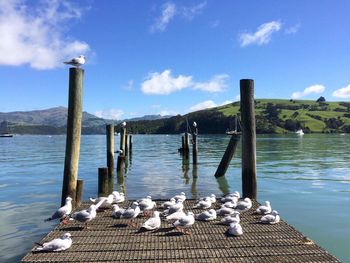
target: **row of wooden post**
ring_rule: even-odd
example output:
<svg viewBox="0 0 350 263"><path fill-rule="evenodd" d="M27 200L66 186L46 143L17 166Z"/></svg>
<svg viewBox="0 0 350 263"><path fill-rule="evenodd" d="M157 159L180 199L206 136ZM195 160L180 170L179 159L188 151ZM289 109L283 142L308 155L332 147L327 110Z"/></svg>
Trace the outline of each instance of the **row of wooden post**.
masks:
<svg viewBox="0 0 350 263"><path fill-rule="evenodd" d="M198 130L197 125L194 121L194 125L192 133L191 132L192 138L191 140L192 144L192 151L193 163L194 165L198 163L198 144L197 140ZM180 149L180 151L185 161L189 159L190 150L189 144L189 133L187 132L186 131L182 137L182 146Z"/></svg>
<svg viewBox="0 0 350 263"><path fill-rule="evenodd" d="M81 201L83 190L83 181L78 179L78 166L80 151L80 144L82 121L82 97L84 70L81 68L70 68L69 73L69 92L68 107L67 130L65 159L61 203L63 205L67 196L73 197L73 207L76 207ZM256 172L256 137L254 101L254 81L250 79L242 79L240 82L240 91L241 97L240 101L242 130L242 184L243 196L255 199L257 195ZM99 168L99 176L107 173L107 180L109 187L108 192L113 191L114 165L114 126L110 124L107 128L107 168ZM131 143L126 143L126 128L123 127L120 134L121 138L120 152L118 158L117 171L123 170L125 158L132 150L132 136L128 141ZM219 175L225 174L228 164L231 159L238 140L232 137L224 156L226 156L221 168ZM192 133L193 151L193 164L197 163L197 153L198 149L197 142L197 130L195 126L196 131ZM189 151L188 142L189 136L186 132L183 141L183 146L184 158L189 157ZM105 179L101 180L101 189L105 190L104 185Z"/></svg>

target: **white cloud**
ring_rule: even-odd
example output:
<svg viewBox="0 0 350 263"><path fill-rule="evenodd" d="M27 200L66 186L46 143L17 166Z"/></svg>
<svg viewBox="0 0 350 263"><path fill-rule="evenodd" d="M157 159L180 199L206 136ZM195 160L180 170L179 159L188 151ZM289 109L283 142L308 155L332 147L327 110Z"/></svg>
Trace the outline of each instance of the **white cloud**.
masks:
<svg viewBox="0 0 350 263"><path fill-rule="evenodd" d="M214 92L220 92L227 88L226 80L227 80L229 76L226 74L222 74L220 75L216 75L208 82L200 82L194 83L193 87L194 89L198 89L203 91Z"/></svg>
<svg viewBox="0 0 350 263"><path fill-rule="evenodd" d="M100 118L109 119L120 120L124 113L122 110L118 109L107 109L103 110L100 110L95 112L94 115Z"/></svg>
<svg viewBox="0 0 350 263"><path fill-rule="evenodd" d="M339 98L350 98L350 84L347 86L334 91L332 94L332 96Z"/></svg>
<svg viewBox="0 0 350 263"><path fill-rule="evenodd" d="M285 33L288 34L294 34L298 32L301 26L301 24L299 23L297 24L286 29L285 28Z"/></svg>
<svg viewBox="0 0 350 263"><path fill-rule="evenodd" d="M62 0L43 1L34 7L25 4L26 1L0 1L0 34L1 38L0 45L0 65L18 66L28 64L33 68L38 69L52 69L61 66L63 60L88 52L90 48L88 44L84 42L70 38L63 29L67 27L67 23L80 18L82 14L82 10L74 6L71 2Z"/></svg>
<svg viewBox="0 0 350 263"><path fill-rule="evenodd" d="M179 7L175 5L175 4L171 2L167 2L162 5L161 8L161 15L155 19L154 23L150 26L150 30L152 33L157 32L164 32L171 21L176 17L181 17L189 21L190 21L196 16L202 13L202 12L206 5L206 1L205 1L198 4L191 6L187 6Z"/></svg>
<svg viewBox="0 0 350 263"><path fill-rule="evenodd" d="M191 20L196 16L200 14L201 14L207 3L206 1L203 2L196 5L194 5L190 7L183 7L182 15L189 20Z"/></svg>
<svg viewBox="0 0 350 263"><path fill-rule="evenodd" d="M279 21L270 21L272 22L265 23L259 26L256 32L254 33L244 33L240 34L239 39L242 47L252 44L263 45L263 44L267 44L270 42L272 33L279 31L281 29L282 25Z"/></svg>
<svg viewBox="0 0 350 263"><path fill-rule="evenodd" d="M310 86L304 89L304 91L300 92L294 92L291 97L293 98L291 99L298 99L302 97L304 97L308 95L313 93L318 94L324 92L325 88L324 86L319 84L315 84L315 85Z"/></svg>
<svg viewBox="0 0 350 263"><path fill-rule="evenodd" d="M141 85L141 89L143 93L147 94L162 95L167 95L176 91L179 91L186 88L191 88L196 90L200 90L208 92L221 92L227 88L226 80L230 77L226 74L215 75L210 81L206 82L197 82L193 81L193 77L191 76L180 75L176 77L172 77L170 69L165 69L162 73L156 72L150 73L146 79Z"/></svg>
<svg viewBox="0 0 350 263"><path fill-rule="evenodd" d="M171 110L161 110L158 114L162 116L173 115L177 115L178 113L177 111Z"/></svg>
<svg viewBox="0 0 350 263"><path fill-rule="evenodd" d="M180 75L177 77L171 77L171 70L167 69L160 73L156 72L154 73L150 73L147 79L142 83L141 88L142 92L146 94L152 94L167 95L171 93L191 86L192 84L192 76L186 76Z"/></svg>
<svg viewBox="0 0 350 263"><path fill-rule="evenodd" d="M174 3L168 2L162 6L162 11L161 16L157 18L154 24L150 27L151 32L155 32L158 31L163 32L166 28L171 20L172 20L176 13L176 6Z"/></svg>
<svg viewBox="0 0 350 263"><path fill-rule="evenodd" d="M210 100L206 100L208 101L204 101L193 106L189 108L189 112L199 111L200 110L216 107L217 105L214 101Z"/></svg>

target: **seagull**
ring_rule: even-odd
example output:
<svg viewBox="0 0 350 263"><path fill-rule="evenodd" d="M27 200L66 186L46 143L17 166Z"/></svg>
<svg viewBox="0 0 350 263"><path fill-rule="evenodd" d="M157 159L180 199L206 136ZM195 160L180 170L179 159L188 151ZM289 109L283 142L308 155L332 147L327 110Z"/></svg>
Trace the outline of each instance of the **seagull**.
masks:
<svg viewBox="0 0 350 263"><path fill-rule="evenodd" d="M123 128L126 127L126 122L125 121L121 123L121 125Z"/></svg>
<svg viewBox="0 0 350 263"><path fill-rule="evenodd" d="M215 194L211 194L210 196L203 197L198 200L205 200L206 198L210 198L210 199L212 203L216 203L216 195Z"/></svg>
<svg viewBox="0 0 350 263"><path fill-rule="evenodd" d="M175 221L187 215L186 214L186 213L182 211L178 211L178 212L173 213L167 216L166 215L166 220L168 221L172 220L176 220Z"/></svg>
<svg viewBox="0 0 350 263"><path fill-rule="evenodd" d="M195 215L195 219L201 221L211 221L216 219L217 218L217 214L215 210L214 209L210 209L210 210L202 212L202 213Z"/></svg>
<svg viewBox="0 0 350 263"><path fill-rule="evenodd" d="M170 207L170 206L175 204L175 198L172 198L168 201L164 202L161 206L166 209Z"/></svg>
<svg viewBox="0 0 350 263"><path fill-rule="evenodd" d="M196 129L197 125L197 124L194 120L193 124L193 128L194 126Z"/></svg>
<svg viewBox="0 0 350 263"><path fill-rule="evenodd" d="M159 228L161 224L161 220L159 216L160 212L159 211L155 211L154 214L154 216L150 218L145 222L144 223L141 227L141 228L145 228L147 230L152 230L157 229Z"/></svg>
<svg viewBox="0 0 350 263"><path fill-rule="evenodd" d="M88 209L87 209L76 212L71 215L71 218L74 220L76 220L82 223L85 223L85 225L84 227L88 228L88 222L89 222L96 217L96 209L98 208L97 205L92 204Z"/></svg>
<svg viewBox="0 0 350 263"><path fill-rule="evenodd" d="M203 200L198 201L198 202L193 208L207 209L211 207L212 203L211 198L209 197L207 197Z"/></svg>
<svg viewBox="0 0 350 263"><path fill-rule="evenodd" d="M269 201L265 201L265 205L261 205L256 209L256 213L266 215L264 214L268 214L271 213L272 209Z"/></svg>
<svg viewBox="0 0 350 263"><path fill-rule="evenodd" d="M233 201L231 201L226 202L222 205L229 208L236 208L237 204L237 201L231 200Z"/></svg>
<svg viewBox="0 0 350 263"><path fill-rule="evenodd" d="M243 235L243 231L241 225L238 223L231 223L229 227L228 232L230 235L239 236L239 235Z"/></svg>
<svg viewBox="0 0 350 263"><path fill-rule="evenodd" d="M62 223L67 224L67 222L66 217L71 213L72 209L72 202L71 204L72 199L71 197L67 197L65 200L65 205L59 208L51 217L44 220L45 221L50 221L56 219L63 219Z"/></svg>
<svg viewBox="0 0 350 263"><path fill-rule="evenodd" d="M186 196L184 192L181 192L180 195L175 195L173 198L177 201L178 200L182 200L182 202L186 200Z"/></svg>
<svg viewBox="0 0 350 263"><path fill-rule="evenodd" d="M125 201L125 195L122 191L121 193L116 192L120 195L117 195L112 193L114 196L114 202L117 203L121 203Z"/></svg>
<svg viewBox="0 0 350 263"><path fill-rule="evenodd" d="M170 206L168 209L164 210L163 214L165 215L169 215L176 212L181 211L182 211L184 207L183 205L183 201L182 201L179 199L175 204Z"/></svg>
<svg viewBox="0 0 350 263"><path fill-rule="evenodd" d="M234 210L231 208L226 207L223 205L222 204L221 208L216 211L217 213L217 215L223 216L234 213Z"/></svg>
<svg viewBox="0 0 350 263"><path fill-rule="evenodd" d="M132 206L126 209L125 210L121 215L120 218L123 219L131 219L131 220L135 218L139 215L141 211L139 206L137 202L133 202ZM131 223L130 224L131 226L135 226L135 224Z"/></svg>
<svg viewBox="0 0 350 263"><path fill-rule="evenodd" d="M54 239L49 242L46 242L42 244L39 243L35 243L41 247L37 247L35 251L53 251L55 252L62 251L66 250L71 247L72 243L71 234L69 233L65 233L64 235L59 238Z"/></svg>
<svg viewBox="0 0 350 263"><path fill-rule="evenodd" d="M260 222L266 224L275 224L279 222L280 221L280 217L278 212L275 210L273 210L271 214L268 214L261 217Z"/></svg>
<svg viewBox="0 0 350 263"><path fill-rule="evenodd" d="M240 213L236 211L233 212L233 213L226 216L220 221L222 224L229 225L232 223L240 223L240 216L239 218Z"/></svg>
<svg viewBox="0 0 350 263"><path fill-rule="evenodd" d="M252 202L250 198L247 197L237 203L236 209L241 212L243 212L249 210L252 206Z"/></svg>
<svg viewBox="0 0 350 263"><path fill-rule="evenodd" d="M125 210L126 209L120 208L117 204L113 204L115 205L112 205L113 212L112 213L112 217L116 218L120 218L122 214Z"/></svg>
<svg viewBox="0 0 350 263"><path fill-rule="evenodd" d="M173 226L179 231L184 233L185 234L190 234L192 233L182 230L185 228L187 228L193 225L195 221L194 214L192 212L188 212L187 215L184 216L179 219L173 223Z"/></svg>
<svg viewBox="0 0 350 263"><path fill-rule="evenodd" d="M62 62L65 64L71 65L78 68L82 65L85 64L85 56L81 55L78 57L74 58L69 61Z"/></svg>
<svg viewBox="0 0 350 263"><path fill-rule="evenodd" d="M230 202L237 203L239 198L239 197L231 195L228 195L226 196L222 198L221 197L221 202L223 203Z"/></svg>

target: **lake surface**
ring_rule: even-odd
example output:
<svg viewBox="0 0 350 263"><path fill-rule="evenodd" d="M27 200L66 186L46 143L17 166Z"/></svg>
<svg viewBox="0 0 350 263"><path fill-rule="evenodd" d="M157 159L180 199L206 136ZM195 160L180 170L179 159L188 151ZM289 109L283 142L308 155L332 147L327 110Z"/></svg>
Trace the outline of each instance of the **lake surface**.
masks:
<svg viewBox="0 0 350 263"><path fill-rule="evenodd" d="M270 200L274 209L278 210L282 218L315 241L324 248L345 262L350 262L350 135L327 134L315 134L300 136L292 135L262 135L257 138L258 201ZM43 222L59 207L62 187L65 146L65 136L16 136L12 138L0 138L0 262L18 262L28 250L54 227L58 222ZM198 135L199 150L197 167L184 163L177 151L181 143L181 135L133 135L133 153L124 180L116 181L115 190L125 189L128 198L133 199L150 195L154 198L167 198L182 191L192 198L196 198L212 193L219 195L228 191L241 190L241 144L238 148L225 177L218 181L213 176L229 141L229 136L213 135ZM84 180L84 199L97 194L97 167L106 167L106 137L101 135L82 136L79 169L79 177ZM116 137L116 150L119 146L119 137Z"/></svg>

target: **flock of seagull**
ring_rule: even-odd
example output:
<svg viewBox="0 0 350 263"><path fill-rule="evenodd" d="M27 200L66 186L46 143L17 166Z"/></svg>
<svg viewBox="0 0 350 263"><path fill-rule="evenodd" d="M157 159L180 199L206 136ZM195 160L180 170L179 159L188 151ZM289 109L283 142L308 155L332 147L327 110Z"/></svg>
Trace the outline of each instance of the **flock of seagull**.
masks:
<svg viewBox="0 0 350 263"><path fill-rule="evenodd" d="M65 205L61 207L49 218L44 221L60 219L63 224L67 224L69 220L75 220L85 224L83 228L89 228L88 223L96 217L98 209L108 209L112 207L112 217L118 219L129 219L129 226L137 227L133 220L141 214L150 217L142 224L141 229L148 230L155 230L160 228L162 219L170 223L178 231L184 234L191 234L189 229L196 221L212 221L217 219L217 216L222 216L220 223L229 226L227 233L234 236L243 235L243 230L240 224L240 214L249 210L252 206L252 201L248 198L240 199L240 193L236 191L221 198L221 207L217 210L213 209L212 205L218 201L214 194L199 199L192 209L204 209L203 213L195 214L192 211L184 212L184 203L187 197L183 192L178 195L173 196L170 200L161 204L162 212L158 211L154 211L157 205L150 196L137 200L132 203L130 207L123 208L119 205L125 201L125 195L116 191L106 197L90 198L92 204L86 209L72 213L72 198L68 197L65 200ZM34 251L62 251L68 249L72 244L71 234L66 232L63 236L42 244L36 243L38 246ZM267 224L275 224L279 222L280 218L277 211L273 210L269 201L265 201L264 205L260 205L254 213L261 214L260 223Z"/></svg>

